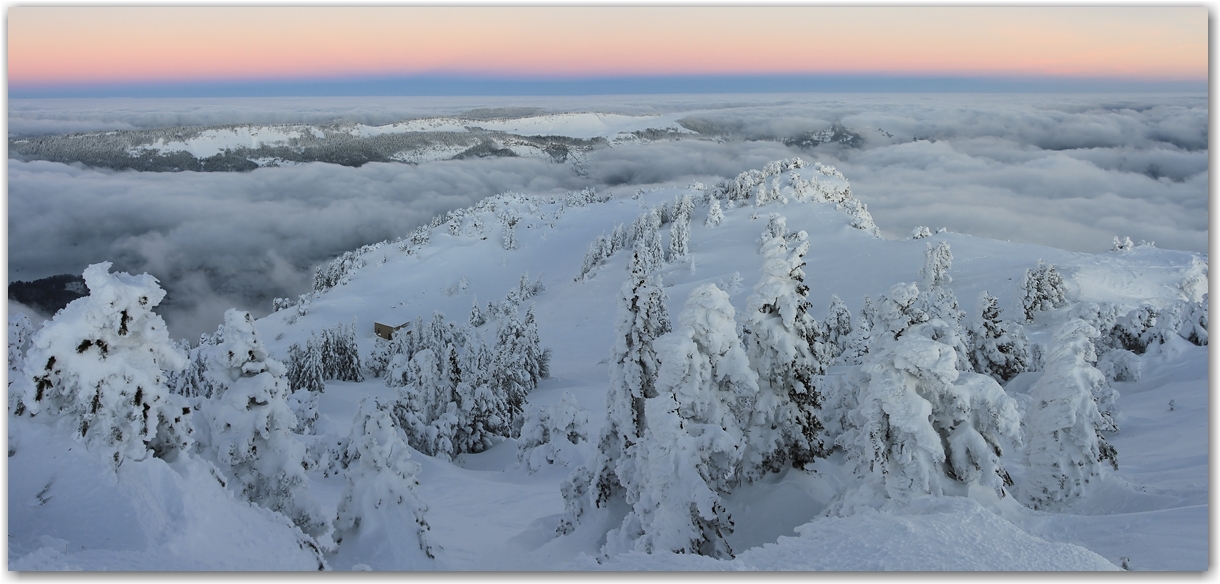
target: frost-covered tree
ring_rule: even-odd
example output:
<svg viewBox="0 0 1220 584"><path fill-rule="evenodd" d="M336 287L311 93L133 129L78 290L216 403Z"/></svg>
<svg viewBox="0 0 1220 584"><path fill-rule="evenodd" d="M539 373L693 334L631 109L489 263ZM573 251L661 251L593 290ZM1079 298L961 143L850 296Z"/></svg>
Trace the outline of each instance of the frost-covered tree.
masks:
<svg viewBox="0 0 1220 584"><path fill-rule="evenodd" d="M30 320L26 314L18 312L9 316L8 333L8 365L11 379L14 372L21 371L25 355L35 330Z"/></svg>
<svg viewBox="0 0 1220 584"><path fill-rule="evenodd" d="M932 236L932 233L929 227L923 226L918 226L912 230L911 239L915 240L928 238Z"/></svg>
<svg viewBox="0 0 1220 584"><path fill-rule="evenodd" d="M354 321L349 327L339 323L331 328L322 330L320 345L320 349L325 379L362 382L364 378L357 343L357 335Z"/></svg>
<svg viewBox="0 0 1220 584"><path fill-rule="evenodd" d="M1035 313L1063 307L1067 305L1066 292L1064 280L1053 264L1047 264L1040 259L1035 269L1025 271L1020 287L1020 303L1025 322L1032 322Z"/></svg>
<svg viewBox="0 0 1220 584"><path fill-rule="evenodd" d="M298 343L294 343L289 347L286 378L292 391L304 390L314 393L323 393L325 389L325 379L321 349L315 336L310 338L303 349Z"/></svg>
<svg viewBox="0 0 1220 584"><path fill-rule="evenodd" d="M625 551L691 553L720 558L732 558L732 551L724 537L731 532L732 522L719 497L702 478L697 463L700 457L698 441L686 431L674 394L665 394L645 400L645 415L649 420L638 458L638 495L622 526L608 533L603 552L610 556Z"/></svg>
<svg viewBox="0 0 1220 584"><path fill-rule="evenodd" d="M35 331L28 317L23 313L10 314L8 333L8 358L9 412L19 414L24 413L25 408L21 400L22 391L12 388L12 384L22 376L25 355L30 345L31 339Z"/></svg>
<svg viewBox="0 0 1220 584"><path fill-rule="evenodd" d="M689 208L694 206L690 202L690 196L686 195L682 200L685 205L680 204L671 226L670 233L669 262L675 262L687 259L689 252L691 210Z"/></svg>
<svg viewBox="0 0 1220 584"><path fill-rule="evenodd" d="M212 348L211 368L218 375L227 376L227 388L202 406L201 413L208 422L210 451L219 467L235 482L235 488L251 502L282 513L306 533L317 538L324 548L329 537L330 521L309 491L305 472L308 466L305 445L294 431L298 421L288 402L289 388L285 378L286 368L281 362L270 358L255 329L253 319L248 312L229 309L219 335L224 339Z"/></svg>
<svg viewBox="0 0 1220 584"><path fill-rule="evenodd" d="M853 321L853 327L843 346L843 351L835 361L836 365L860 365L868 351L868 348L872 341L872 325L875 313L875 308L870 297L865 295L859 318Z"/></svg>
<svg viewBox="0 0 1220 584"><path fill-rule="evenodd" d="M614 345L610 363L610 387L607 393L607 420L599 439L597 452L591 471L584 471L593 481L591 492L595 506L602 507L612 499L628 493L628 500L635 501L639 486L634 482L637 472L638 446L643 437L644 400L656 396L655 380L660 366L653 344L656 339L671 330L671 322L665 304L666 296L656 272L660 265L660 246L657 231L659 225L655 213L650 211L644 215L645 221L636 221L639 227L627 278L622 287L618 306ZM571 494L579 494L588 491L573 485ZM581 503L569 501L569 508ZM579 468L574 474L583 474Z"/></svg>
<svg viewBox="0 0 1220 584"><path fill-rule="evenodd" d="M724 218L719 199L712 198L710 204L710 208L705 221L705 227L716 227L722 222Z"/></svg>
<svg viewBox="0 0 1220 584"><path fill-rule="evenodd" d="M316 338L311 337L304 349L297 343L290 345L286 377L291 392L288 398L290 406L298 420L298 429L303 433L312 433L319 414L317 409L319 396L325 391L325 385L321 351Z"/></svg>
<svg viewBox="0 0 1220 584"><path fill-rule="evenodd" d="M832 359L837 359L847 350L849 341L853 332L852 319L850 312L837 294L832 296L824 323L826 334L825 343L831 351Z"/></svg>
<svg viewBox="0 0 1220 584"><path fill-rule="evenodd" d="M515 310L511 310L500 321L494 348L492 382L499 393L505 396L509 418L513 426L518 428L523 418L526 396L535 388L540 377L537 357Z"/></svg>
<svg viewBox="0 0 1220 584"><path fill-rule="evenodd" d="M587 428L588 422L588 414L584 409L580 408L572 394L565 391L562 395L559 403L549 407L531 406L527 411L518 442L518 458L532 474L548 465L556 465L567 466L577 459L580 444L588 442Z"/></svg>
<svg viewBox="0 0 1220 584"><path fill-rule="evenodd" d="M1001 319L997 298L984 291L979 298L978 305L980 312L968 327L969 349L969 358L974 371L991 377L1001 384L1005 383L1021 372L1029 370L1029 357L1028 341L1020 324Z"/></svg>
<svg viewBox="0 0 1220 584"><path fill-rule="evenodd" d="M1132 241L1129 236L1124 236L1121 240L1118 236L1114 236L1111 251L1118 252L1126 252L1134 249L1135 245Z"/></svg>
<svg viewBox="0 0 1220 584"><path fill-rule="evenodd" d="M991 377L957 370L955 329L940 319L921 323L909 313L917 293L915 285L897 284L880 302L878 329L893 332L877 336L856 381L855 408L847 414L842 434L837 439L869 488L889 499L902 501L921 494L941 495L947 486L976 484L993 488L1000 494L1010 481L1000 462L1002 442L1019 440L1020 423L1015 403Z"/></svg>
<svg viewBox="0 0 1220 584"><path fill-rule="evenodd" d="M163 370L182 370L187 360L170 341L163 319L152 311L166 295L151 275L110 274L108 261L87 267L83 274L90 295L76 300L62 309L32 337L22 372L28 382L12 386L25 394L19 397L25 414L62 420L79 441L117 466L127 459L140 460L150 455L171 460L193 443L190 410L183 398L168 391Z"/></svg>
<svg viewBox="0 0 1220 584"><path fill-rule="evenodd" d="M1029 439L1027 481L1024 491L1035 508L1047 508L1085 495L1102 471L1102 462L1108 462L1117 470L1117 453L1101 433L1108 425L1099 411L1095 396L1106 383L1103 374L1091 365L1096 356L1093 339L1099 336L1097 330L1083 320L1073 319L1060 326L1054 333L1042 377L1029 390L1034 403L1025 416Z"/></svg>
<svg viewBox="0 0 1220 584"><path fill-rule="evenodd" d="M477 297L473 299L471 311L469 318L469 323L471 327L476 328L483 326L487 322L486 318L479 307Z"/></svg>
<svg viewBox="0 0 1220 584"><path fill-rule="evenodd" d="M508 435L512 423L507 401L507 396L497 390L492 378L493 354L481 340L474 338L467 346L460 364L460 378L454 392L459 420L453 440L456 453L464 452L479 453L494 445L494 437Z"/></svg>
<svg viewBox="0 0 1220 584"><path fill-rule="evenodd" d="M1166 330L1174 327L1165 325L1169 324L1168 319L1163 318L1162 311L1150 305L1142 305L1132 310L1125 315L1117 318L1109 334L1111 341L1117 346L1137 354L1143 354L1151 345L1164 343L1167 334L1175 334L1177 330Z"/></svg>
<svg viewBox="0 0 1220 584"><path fill-rule="evenodd" d="M818 360L817 324L809 313L808 286L804 284L803 259L810 245L804 230L793 234L790 249L785 219L775 214L761 238L762 276L748 300L744 326L749 332L746 346L752 368L758 373L759 391L750 423L744 471L748 478L756 478L765 472L778 470L788 463L802 465L825 453L821 435L822 427L817 415L821 399L813 379L824 372L826 365Z"/></svg>
<svg viewBox="0 0 1220 584"><path fill-rule="evenodd" d="M727 294L711 283L693 290L679 319L681 327L657 339L654 345L661 364L656 383L657 396L644 401L645 434L639 448L644 460L637 462L639 493L621 527L607 537L608 554L626 548L647 552L666 551L731 558L731 550L724 537L732 532L732 521L719 499L738 483L746 428L758 388L757 379L736 331L734 311Z"/></svg>
<svg viewBox="0 0 1220 584"><path fill-rule="evenodd" d="M417 495L419 465L411 460L410 448L404 442L388 405L380 403L374 398L365 398L360 402L347 443L346 458L350 460L346 470L347 482L339 503L334 538L339 547L337 552L339 556L383 570L425 569L433 565L434 552L428 536L430 528L425 518L427 507Z"/></svg>
<svg viewBox="0 0 1220 584"><path fill-rule="evenodd" d="M1189 303L1185 312L1185 317L1179 329L1179 335L1196 345L1203 346L1208 346L1208 294L1204 293L1200 302Z"/></svg>
<svg viewBox="0 0 1220 584"><path fill-rule="evenodd" d="M948 242L941 241L935 247L927 243L925 255L925 264L920 273L923 279L920 300L920 308L931 318L938 318L950 324L960 323L964 317L964 313L959 307L957 298L950 287L953 278L948 273L951 268L953 258Z"/></svg>

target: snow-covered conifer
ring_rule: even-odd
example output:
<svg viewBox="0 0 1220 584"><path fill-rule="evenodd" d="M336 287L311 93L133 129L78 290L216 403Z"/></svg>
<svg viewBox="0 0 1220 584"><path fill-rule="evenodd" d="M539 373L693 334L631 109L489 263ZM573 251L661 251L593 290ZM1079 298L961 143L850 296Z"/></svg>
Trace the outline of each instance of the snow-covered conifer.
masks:
<svg viewBox="0 0 1220 584"><path fill-rule="evenodd" d="M919 291L916 283L901 283L892 287L888 293L881 296L876 306L876 313L872 319L874 331L873 346L891 339L896 340L912 326L918 324L928 322L929 318L918 305Z"/></svg>
<svg viewBox="0 0 1220 584"><path fill-rule="evenodd" d="M223 394L214 397L200 410L210 425L210 448L218 464L235 483L236 489L251 502L283 513L306 533L323 541L330 536L330 521L309 492L305 472L307 466L305 445L293 431L297 425L297 418L287 400L289 388L284 376L286 369L282 363L270 358L254 327L253 319L248 312L230 309L221 328L223 341L212 348L213 370L219 375L227 376L229 383Z"/></svg>
<svg viewBox="0 0 1220 584"><path fill-rule="evenodd" d="M291 391L305 390L314 393L321 393L325 391L325 378L320 343L312 335L305 347L301 347L298 343L294 343L289 347L286 377Z"/></svg>
<svg viewBox="0 0 1220 584"><path fill-rule="evenodd" d="M705 227L714 227L720 225L724 218L719 199L711 198L710 207L705 223Z"/></svg>
<svg viewBox="0 0 1220 584"><path fill-rule="evenodd" d="M927 238L931 237L932 233L929 227L923 226L918 226L912 230L911 239L915 240Z"/></svg>
<svg viewBox="0 0 1220 584"><path fill-rule="evenodd" d="M537 370L531 368L531 353L526 336L526 332L519 319L515 310L511 310L500 320L493 352L493 368L492 379L497 391L505 396L510 424L516 428L522 422L526 397L536 386L535 377Z"/></svg>
<svg viewBox="0 0 1220 584"><path fill-rule="evenodd" d="M346 470L347 482L339 504L334 539L339 546L337 555L351 561L373 566L380 570L428 569L435 552L428 536L430 528L425 518L427 507L417 495L419 465L411 460L410 449L403 440L389 407L373 398L365 398L359 405L347 443L347 458L351 461Z"/></svg>
<svg viewBox="0 0 1220 584"><path fill-rule="evenodd" d="M690 225L691 213L686 207L680 204L672 223L670 233L669 261L675 262L687 259L689 251ZM689 203L691 197L687 195L683 198L683 202Z"/></svg>
<svg viewBox="0 0 1220 584"><path fill-rule="evenodd" d="M1034 313L1063 307L1067 304L1065 283L1062 276L1055 268L1054 264L1047 264L1040 259L1036 268L1025 271L1020 287L1021 292L1020 301L1025 322L1032 322Z"/></svg>
<svg viewBox="0 0 1220 584"><path fill-rule="evenodd" d="M980 313L970 324L968 329L969 345L969 358L974 371L991 377L1001 384L1010 380L1018 374L1029 369L1029 356L1028 341L1020 324L1001 319L997 298L984 291L979 298L978 305Z"/></svg>
<svg viewBox="0 0 1220 584"><path fill-rule="evenodd" d="M141 460L149 455L171 459L192 443L192 427L185 399L168 391L163 370L182 370L187 360L170 341L163 319L152 311L166 295L151 275L110 274L108 261L86 267L83 275L90 294L65 306L32 337L22 373L30 383L22 383L19 389L27 393L19 397L27 414L65 420L76 438L117 466L125 459Z"/></svg>
<svg viewBox="0 0 1220 584"><path fill-rule="evenodd" d="M532 406L527 411L518 442L518 459L525 465L529 472L533 473L547 465L557 464L565 467L575 461L578 455L578 445L588 442L587 430L588 420L587 412L580 407L571 393L566 391L562 394L560 402L550 407Z"/></svg>
<svg viewBox="0 0 1220 584"><path fill-rule="evenodd" d="M859 319L853 320L853 327L844 345L843 350L834 363L838 365L860 365L868 351L868 347L872 342L872 324L875 319L875 308L870 297L865 295Z"/></svg>
<svg viewBox="0 0 1220 584"><path fill-rule="evenodd" d="M818 361L814 344L822 341L814 337L817 326L809 312L808 288L804 283L803 258L809 247L805 231L794 233L790 250L785 218L774 214L761 238L762 276L748 300L744 325L750 332L746 345L751 365L758 374L759 392L750 424L744 471L749 479L756 478L765 472L777 470L787 463L802 465L825 453L817 413L821 400L813 379L825 371L825 364Z"/></svg>
<svg viewBox="0 0 1220 584"><path fill-rule="evenodd" d="M703 481L696 463L699 458L698 446L684 427L674 395L664 394L646 400L644 415L649 421L638 458L638 496L621 526L607 534L603 553L611 556L630 550L648 553L666 552L699 554L722 559L732 558L732 551L724 536L732 532L732 521L716 493Z"/></svg>
<svg viewBox="0 0 1220 584"><path fill-rule="evenodd" d="M1001 493L1010 481L1000 462L1002 441L1019 441L1019 419L1015 403L991 377L957 370L955 330L941 319L917 324L896 308L907 305L903 300L915 297L914 286L899 284L882 300L880 313L885 330L899 329L897 335L878 335L861 370L855 408L847 415L844 431L837 439L869 486L890 499L903 500L918 494L940 495L949 484L975 484L990 487Z"/></svg>
<svg viewBox="0 0 1220 584"><path fill-rule="evenodd" d="M1200 302L1193 302L1188 305L1183 322L1179 330L1179 335L1196 345L1203 346L1208 346L1208 294L1204 293Z"/></svg>
<svg viewBox="0 0 1220 584"><path fill-rule="evenodd" d="M923 279L920 307L930 318L939 318L951 324L960 323L964 317L964 312L960 310L956 296L950 287L953 278L948 273L951 268L953 258L948 242L941 241L935 247L927 243L925 255L925 264L920 273Z"/></svg>
<svg viewBox="0 0 1220 584"><path fill-rule="evenodd" d="M732 552L724 537L732 532L733 522L719 499L737 483L751 406L758 391L757 376L750 368L748 357L736 333L734 314L728 295L710 283L693 290L679 319L681 328L659 337L654 344L661 365L656 380L656 396L644 399L643 414L645 431L640 443L633 446L637 453L634 497L627 498L633 507L619 528L607 535L606 553L612 554L628 549L650 553L661 551L701 554L719 558L732 557Z"/></svg>
<svg viewBox="0 0 1220 584"><path fill-rule="evenodd" d="M30 320L26 314L18 312L9 316L8 333L8 365L11 379L13 372L21 371L25 354L28 349L35 330Z"/></svg>
<svg viewBox="0 0 1220 584"><path fill-rule="evenodd" d="M508 436L510 419L506 396L496 390L492 377L494 357L491 352L481 340L474 338L467 345L460 364L460 379L454 391L459 421L453 441L456 452L482 452L494 444L493 436Z"/></svg>
<svg viewBox="0 0 1220 584"><path fill-rule="evenodd" d="M357 335L354 321L349 327L338 322L334 327L322 330L320 345L320 349L325 378L343 381L363 381L364 377L357 344Z"/></svg>
<svg viewBox="0 0 1220 584"><path fill-rule="evenodd" d="M850 337L853 331L852 320L850 312L836 293L831 299L824 323L826 331L826 338L825 342L831 350L832 358L836 360L847 350Z"/></svg>
<svg viewBox="0 0 1220 584"><path fill-rule="evenodd" d="M1034 404L1025 416L1029 439L1027 485L1022 488L1035 507L1045 508L1085 495L1102 471L1101 463L1106 460L1117 469L1117 454L1101 433L1107 424L1099 410L1094 396L1105 383L1103 374L1092 366L1095 355L1093 340L1099 332L1081 319L1071 319L1054 332L1042 377L1029 389Z"/></svg>
<svg viewBox="0 0 1220 584"><path fill-rule="evenodd" d="M656 396L655 379L660 365L653 346L654 340L671 330L671 322L665 304L666 297L656 272L660 264L659 258L660 248L655 211L648 211L636 223L638 229L627 279L622 286L618 306L615 340L610 363L611 382L607 397L607 420L599 438L598 450L590 473L593 483L590 493L596 506L602 507L612 498L622 496L625 492L638 493L636 461L639 443L643 436L643 411L644 399ZM570 493L585 492L574 486ZM569 502L570 507L580 504Z"/></svg>
<svg viewBox="0 0 1220 584"><path fill-rule="evenodd" d="M472 306L469 318L469 323L471 327L476 328L483 326L486 322L486 318L481 311L476 297L472 302Z"/></svg>
<svg viewBox="0 0 1220 584"><path fill-rule="evenodd" d="M1111 251L1120 252L1125 252L1134 249L1134 244L1128 235L1121 239L1116 235L1113 240Z"/></svg>

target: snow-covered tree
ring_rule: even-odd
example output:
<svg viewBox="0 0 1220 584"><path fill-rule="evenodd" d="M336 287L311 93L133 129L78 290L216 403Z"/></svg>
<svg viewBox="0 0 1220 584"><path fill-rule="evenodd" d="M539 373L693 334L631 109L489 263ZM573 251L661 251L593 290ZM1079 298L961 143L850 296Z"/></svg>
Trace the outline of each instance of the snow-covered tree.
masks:
<svg viewBox="0 0 1220 584"><path fill-rule="evenodd" d="M732 532L732 520L720 501L720 496L703 481L698 465L700 442L687 431L678 412L679 406L673 394L663 394L645 400L644 415L649 421L637 460L638 496L621 527L608 533L603 553L611 556L624 551L691 553L726 559L732 557L732 551L724 536Z"/></svg>
<svg viewBox="0 0 1220 584"><path fill-rule="evenodd" d="M303 349L298 343L294 343L289 347L286 378L292 391L304 390L314 393L322 393L325 389L325 378L320 343L312 336Z"/></svg>
<svg viewBox="0 0 1220 584"><path fill-rule="evenodd" d="M357 335L354 321L349 327L338 322L334 327L322 331L320 343L320 350L325 378L343 381L363 381L364 379L357 343Z"/></svg>
<svg viewBox="0 0 1220 584"><path fill-rule="evenodd" d="M832 358L837 359L846 351L853 331L852 318L850 312L837 294L832 296L824 323L827 335L825 341L827 347L831 349Z"/></svg>
<svg viewBox="0 0 1220 584"><path fill-rule="evenodd" d="M670 233L669 262L675 262L687 259L689 252L691 210L693 206L690 201L690 196L686 195L679 205L672 223Z"/></svg>
<svg viewBox="0 0 1220 584"><path fill-rule="evenodd" d="M665 304L666 296L656 272L660 265L660 249L655 212L649 211L640 222L627 279L622 286L618 307L615 340L610 363L610 387L607 393L607 420L599 438L598 449L591 471L585 470L593 482L591 490L574 485L568 491L575 496L589 491L596 506L603 507L613 498L625 496L630 501L637 499L639 487L636 483L638 450L644 431L644 400L656 396L655 381L660 365L653 346L654 340L671 330L671 322ZM581 508L582 503L570 501L567 506ZM568 517L569 524L580 517ZM583 475L579 468L573 475Z"/></svg>
<svg viewBox="0 0 1220 584"><path fill-rule="evenodd" d="M1067 305L1066 290L1063 277L1055 268L1054 264L1047 264L1040 259L1035 269L1025 271L1020 287L1020 303L1025 322L1032 322L1035 313L1063 307Z"/></svg>
<svg viewBox="0 0 1220 584"><path fill-rule="evenodd" d="M469 318L469 323L471 327L476 328L483 326L487 322L486 318L479 307L477 296L472 302L471 312Z"/></svg>
<svg viewBox="0 0 1220 584"><path fill-rule="evenodd" d="M1193 302L1188 305L1183 322L1179 329L1179 335L1196 345L1203 346L1208 346L1208 294L1204 293L1200 302Z"/></svg>
<svg viewBox="0 0 1220 584"><path fill-rule="evenodd" d="M1000 383L1005 383L1021 372L1029 370L1029 356L1028 341L1020 324L1001 319L997 298L984 291L979 298L978 305L980 312L970 324L968 329L969 345L969 358L974 371L990 376Z"/></svg>
<svg viewBox="0 0 1220 584"><path fill-rule="evenodd" d="M1135 245L1132 241L1129 236L1124 236L1121 240L1118 236L1114 236L1111 251L1120 252L1126 252L1134 249Z"/></svg>
<svg viewBox="0 0 1220 584"><path fill-rule="evenodd" d="M419 465L411 460L410 449L403 440L389 406L371 398L364 398L359 405L347 443L347 459L351 460L346 470L347 482L339 504L334 538L339 547L338 556L384 570L428 569L435 554L428 536L430 528L425 518L427 507L417 495Z"/></svg>
<svg viewBox="0 0 1220 584"><path fill-rule="evenodd" d="M928 238L932 236L932 233L929 227L923 226L918 226L912 230L911 239L915 240Z"/></svg>
<svg viewBox="0 0 1220 584"><path fill-rule="evenodd" d="M732 532L732 521L720 500L739 480L746 428L758 388L757 379L736 331L734 310L727 294L711 283L693 290L679 319L680 328L662 336L654 343L661 364L656 381L656 397L647 398L644 405L645 433L638 447L643 459L637 462L639 492L628 518L607 539L608 554L626 548L647 552L666 551L731 558L731 550L724 537Z"/></svg>
<svg viewBox="0 0 1220 584"><path fill-rule="evenodd" d="M872 325L875 313L875 308L870 297L865 295L859 318L854 321L852 329L843 345L843 350L834 363L840 365L860 365L868 351L868 347L872 342Z"/></svg>
<svg viewBox="0 0 1220 584"><path fill-rule="evenodd" d="M172 460L192 443L192 425L186 400L168 391L163 370L181 370L187 361L169 339L164 321L152 311L166 295L151 275L110 274L110 262L88 266L83 275L90 294L67 305L32 337L22 373L29 382L12 386L26 393L19 398L26 414L64 420L79 441L117 466L127 459L140 460L150 455Z"/></svg>
<svg viewBox="0 0 1220 584"><path fill-rule="evenodd" d="M507 402L507 396L497 390L492 378L494 356L485 343L475 337L468 343L460 365L460 378L454 392L459 420L453 442L457 453L464 452L479 453L494 445L494 437L510 435L511 418Z"/></svg>
<svg viewBox="0 0 1220 584"><path fill-rule="evenodd" d="M493 352L492 381L499 393L505 397L511 426L518 428L523 419L526 396L535 388L540 377L536 355L515 310L511 310L500 321Z"/></svg>
<svg viewBox="0 0 1220 584"><path fill-rule="evenodd" d="M878 328L892 333L877 336L855 383L855 407L846 417L843 430L837 440L865 480L865 486L891 499L901 501L920 494L942 495L946 486L976 484L993 488L1000 494L1010 481L1000 462L1002 442L1019 440L1019 419L1015 403L991 377L957 370L955 328L939 319L925 322L911 314L918 287L911 284L898 284L880 301Z"/></svg>
<svg viewBox="0 0 1220 584"><path fill-rule="evenodd" d="M8 365L11 379L14 372L21 371L25 355L35 330L30 320L26 314L18 312L9 316L8 333Z"/></svg>
<svg viewBox="0 0 1220 584"><path fill-rule="evenodd" d="M960 323L964 317L964 312L960 310L956 296L950 287L953 278L948 273L951 268L953 258L948 242L941 241L935 247L927 243L925 255L925 264L920 273L923 279L920 300L920 308L931 318L938 318L950 324Z"/></svg>
<svg viewBox="0 0 1220 584"><path fill-rule="evenodd" d="M775 214L761 238L762 276L748 300L744 326L749 332L746 347L752 367L758 374L759 391L750 423L744 472L751 480L766 472L778 470L788 463L802 465L825 453L821 435L822 427L817 415L821 399L813 379L824 372L826 365L818 360L816 350L818 325L809 313L808 288L804 283L803 258L809 247L806 232L793 233L790 249L785 219Z"/></svg>
<svg viewBox="0 0 1220 584"><path fill-rule="evenodd" d="M1102 471L1102 462L1108 462L1117 469L1117 453L1101 433L1108 425L1099 411L1095 396L1106 383L1103 374L1091 365L1096 356L1093 341L1100 333L1081 319L1071 319L1054 332L1042 377L1029 390L1034 403L1025 416L1029 439L1027 481L1024 491L1035 508L1047 508L1085 495Z"/></svg>
<svg viewBox="0 0 1220 584"><path fill-rule="evenodd" d="M704 284L692 291L679 318L680 328L659 338L654 345L661 363L656 383L658 394L670 393L676 396L684 429L698 445L700 459L697 463L709 487L718 492L728 493L738 481L745 437L759 389L758 376L751 367L746 351L736 331L735 312L726 293L713 284Z"/></svg>
<svg viewBox="0 0 1220 584"><path fill-rule="evenodd" d="M587 412L579 407L572 393L564 391L559 403L549 407L531 406L527 411L518 442L518 458L532 474L547 465L557 464L566 467L577 459L579 445L588 442L587 428L588 422Z"/></svg>
<svg viewBox="0 0 1220 584"><path fill-rule="evenodd" d="M308 466L305 445L294 431L298 419L288 403L289 387L285 379L286 367L278 361L270 358L255 329L253 319L248 312L230 308L221 329L222 341L212 348L212 370L228 378L227 388L203 406L201 413L208 421L210 450L218 464L235 483L235 488L251 502L282 513L306 533L318 539L325 548L331 527L329 519L309 491L305 472Z"/></svg>
<svg viewBox="0 0 1220 584"><path fill-rule="evenodd" d="M719 199L711 198L710 207L705 223L705 227L716 227L722 222L724 218Z"/></svg>

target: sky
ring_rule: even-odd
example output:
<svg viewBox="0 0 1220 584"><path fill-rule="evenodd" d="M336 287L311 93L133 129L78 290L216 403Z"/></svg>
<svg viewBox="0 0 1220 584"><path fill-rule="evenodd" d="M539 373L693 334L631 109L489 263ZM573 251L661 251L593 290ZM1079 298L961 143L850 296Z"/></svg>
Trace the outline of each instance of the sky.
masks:
<svg viewBox="0 0 1220 584"><path fill-rule="evenodd" d="M498 95L808 91L1012 91L1027 90L1107 91L1205 89L1208 71L1207 7L1193 7L800 7L661 7L657 6L413 7L114 7L16 6L8 9L8 78L10 97L316 95Z"/></svg>

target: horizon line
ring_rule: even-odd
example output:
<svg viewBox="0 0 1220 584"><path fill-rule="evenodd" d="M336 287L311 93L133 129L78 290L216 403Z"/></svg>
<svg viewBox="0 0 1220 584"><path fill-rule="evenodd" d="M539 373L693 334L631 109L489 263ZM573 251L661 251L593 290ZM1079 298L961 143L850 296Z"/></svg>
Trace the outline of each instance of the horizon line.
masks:
<svg viewBox="0 0 1220 584"><path fill-rule="evenodd" d="M151 81L59 84L8 84L9 99L116 97L290 97L423 96L561 96L657 94L800 93L1148 93L1209 92L1209 79L1153 79L1129 77L1086 77L1043 75L929 75L853 73L810 74L766 74L631 75L586 77L484 76L442 74L288 78L264 80L254 79Z"/></svg>

